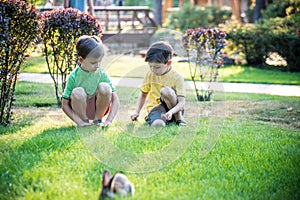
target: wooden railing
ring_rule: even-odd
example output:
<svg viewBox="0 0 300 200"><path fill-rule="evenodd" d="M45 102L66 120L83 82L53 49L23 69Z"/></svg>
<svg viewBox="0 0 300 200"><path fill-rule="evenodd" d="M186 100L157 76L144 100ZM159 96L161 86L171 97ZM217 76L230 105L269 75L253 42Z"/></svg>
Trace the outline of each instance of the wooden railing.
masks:
<svg viewBox="0 0 300 200"><path fill-rule="evenodd" d="M104 28L104 32L108 32L112 31L116 32L120 32L125 29L138 30L143 30L145 31L157 29L157 25L153 18L153 12L149 7L145 6L95 6L94 9L95 15L99 20Z"/></svg>
<svg viewBox="0 0 300 200"><path fill-rule="evenodd" d="M127 43L136 44L139 46L143 46L147 45L151 37L155 32L157 28L157 25L153 18L153 12L149 7L145 6L94 6L94 15L99 21L103 29L103 33L102 40L107 43ZM51 10L54 8L47 8L39 7L40 12ZM61 9L63 7L55 7Z"/></svg>
<svg viewBox="0 0 300 200"><path fill-rule="evenodd" d="M149 7L145 6L95 6L94 8L95 16L100 22L103 28L103 34L102 38L105 43L126 44L135 44L138 46L147 46L150 39L157 29L157 25L153 18L153 12Z"/></svg>
<svg viewBox="0 0 300 200"><path fill-rule="evenodd" d="M56 8L57 9L62 9L65 7L61 6L56 6L48 7L40 6L36 6L36 9L40 11L38 12L50 11Z"/></svg>

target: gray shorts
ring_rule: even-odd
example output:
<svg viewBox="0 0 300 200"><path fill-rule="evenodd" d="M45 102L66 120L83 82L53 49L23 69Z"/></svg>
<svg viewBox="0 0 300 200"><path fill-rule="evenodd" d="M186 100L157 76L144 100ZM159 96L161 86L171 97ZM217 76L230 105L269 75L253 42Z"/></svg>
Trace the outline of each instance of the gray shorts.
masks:
<svg viewBox="0 0 300 200"><path fill-rule="evenodd" d="M161 114L164 114L169 111L169 110L165 102L161 100L161 104L158 105L154 107L146 117L146 119L145 119L150 126L155 120L159 119L163 120L166 124L166 125L170 123L171 122L175 122L175 118L173 114L171 121L170 119L169 121L162 119Z"/></svg>

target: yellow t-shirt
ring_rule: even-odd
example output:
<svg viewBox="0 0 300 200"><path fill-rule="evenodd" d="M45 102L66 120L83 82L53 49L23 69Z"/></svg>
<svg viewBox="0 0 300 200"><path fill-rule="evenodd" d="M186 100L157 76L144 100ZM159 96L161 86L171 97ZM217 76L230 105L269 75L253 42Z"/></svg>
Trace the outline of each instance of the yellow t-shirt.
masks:
<svg viewBox="0 0 300 200"><path fill-rule="evenodd" d="M165 74L161 76L156 76L153 72L149 71L146 75L143 81L143 86L142 84L141 91L144 93L149 93L149 97L146 109L147 109L147 113L148 112L154 107L159 104L160 104L160 91L163 87L167 86L173 88L177 96L185 96L186 94L185 92L184 81L183 77L177 72L175 70L171 69L170 71Z"/></svg>

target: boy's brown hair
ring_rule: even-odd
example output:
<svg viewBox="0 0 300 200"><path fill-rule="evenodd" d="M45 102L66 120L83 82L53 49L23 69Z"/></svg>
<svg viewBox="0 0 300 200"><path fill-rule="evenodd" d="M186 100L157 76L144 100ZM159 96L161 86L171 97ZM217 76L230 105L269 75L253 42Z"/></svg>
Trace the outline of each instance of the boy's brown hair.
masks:
<svg viewBox="0 0 300 200"><path fill-rule="evenodd" d="M105 53L104 48L102 42L99 37L95 36L82 35L84 36L80 36L77 41L76 44L77 55L85 59L89 56L96 57L104 56Z"/></svg>
<svg viewBox="0 0 300 200"><path fill-rule="evenodd" d="M154 62L167 64L166 63L173 58L172 57L174 51L171 45L168 43L164 41L159 41L154 43L153 43L147 51L145 61L148 62Z"/></svg>

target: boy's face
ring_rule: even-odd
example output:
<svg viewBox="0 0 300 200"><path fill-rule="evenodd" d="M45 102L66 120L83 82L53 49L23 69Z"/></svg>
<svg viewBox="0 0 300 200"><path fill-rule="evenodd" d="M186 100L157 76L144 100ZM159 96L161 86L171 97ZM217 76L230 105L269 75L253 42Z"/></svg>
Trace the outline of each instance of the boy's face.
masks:
<svg viewBox="0 0 300 200"><path fill-rule="evenodd" d="M169 71L171 65L171 61L167 62L169 63L163 64L165 63L150 62L148 63L151 71L155 74L155 75L160 76L164 74Z"/></svg>
<svg viewBox="0 0 300 200"><path fill-rule="evenodd" d="M90 72L94 72L100 68L101 67L101 63L103 56L102 58L101 56L96 58L92 57L88 57L85 59L84 59L80 57L79 60L81 64L81 68L86 71Z"/></svg>

